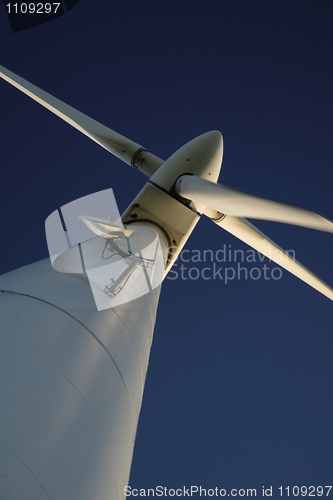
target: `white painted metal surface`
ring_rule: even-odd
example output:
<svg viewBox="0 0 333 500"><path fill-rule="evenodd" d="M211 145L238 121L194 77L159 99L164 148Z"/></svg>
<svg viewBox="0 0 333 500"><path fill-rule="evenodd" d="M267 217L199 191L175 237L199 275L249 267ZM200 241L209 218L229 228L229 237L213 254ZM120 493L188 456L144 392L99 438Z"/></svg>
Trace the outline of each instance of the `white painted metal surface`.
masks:
<svg viewBox="0 0 333 500"><path fill-rule="evenodd" d="M59 273L53 270L49 258L4 275L0 279L0 382L0 441L1 499L51 500L116 500L124 497L123 492L128 481L136 431L154 326L160 287L134 301L103 311L97 311L88 281L85 276Z"/></svg>

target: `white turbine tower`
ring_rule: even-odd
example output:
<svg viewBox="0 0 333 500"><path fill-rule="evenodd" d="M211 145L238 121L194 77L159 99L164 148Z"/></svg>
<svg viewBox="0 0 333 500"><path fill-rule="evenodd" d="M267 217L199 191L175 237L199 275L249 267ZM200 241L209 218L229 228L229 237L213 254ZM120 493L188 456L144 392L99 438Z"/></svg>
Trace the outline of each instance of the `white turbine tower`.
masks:
<svg viewBox="0 0 333 500"><path fill-rule="evenodd" d="M3 275L0 279L1 300L0 309L1 404L0 421L0 496L4 499L45 500L115 500L124 498L124 489L128 481L160 290L160 286L150 287L147 294L143 288L136 298L110 308L97 311L87 276L81 271L63 274L52 268L50 258ZM138 144L120 135L62 102L0 66L0 76L25 93L122 160L146 174L150 179L122 216L123 232L141 227L158 234L162 250L163 276L167 274L202 214L211 218L214 222L333 300L333 290L292 258L243 217L271 220L332 232L333 223L320 214L254 196L217 184L223 153L222 135L216 131L205 133L186 144L165 161L149 153ZM110 236L107 223L96 219L96 213L83 214L86 223L105 238ZM80 252L94 254L101 237L82 244ZM117 282L120 289L131 275L132 268Z"/></svg>

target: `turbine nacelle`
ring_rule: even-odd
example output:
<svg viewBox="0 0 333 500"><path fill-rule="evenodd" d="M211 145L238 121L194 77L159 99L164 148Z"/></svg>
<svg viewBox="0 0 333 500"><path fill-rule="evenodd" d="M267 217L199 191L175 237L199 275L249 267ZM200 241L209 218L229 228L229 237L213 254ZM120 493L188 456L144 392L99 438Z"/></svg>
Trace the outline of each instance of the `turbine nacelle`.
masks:
<svg viewBox="0 0 333 500"><path fill-rule="evenodd" d="M170 156L157 170L122 216L123 223L128 225L135 221L142 221L149 222L163 231L169 244L169 252L166 267L166 275L172 266L200 218L197 212L203 212L206 206L199 202L191 206L174 193L174 187L178 178L185 174L195 175L207 180L217 181L221 168L223 153L223 139L220 131L210 131L195 138L187 143Z"/></svg>

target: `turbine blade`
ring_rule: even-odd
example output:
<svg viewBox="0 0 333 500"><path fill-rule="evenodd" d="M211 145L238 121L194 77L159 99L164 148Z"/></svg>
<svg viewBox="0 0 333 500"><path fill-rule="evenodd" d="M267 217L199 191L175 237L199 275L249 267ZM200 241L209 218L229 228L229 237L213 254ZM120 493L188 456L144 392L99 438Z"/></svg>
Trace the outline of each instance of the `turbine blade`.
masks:
<svg viewBox="0 0 333 500"><path fill-rule="evenodd" d="M110 129L39 88L0 65L0 76L12 85L30 97L78 130L126 163L138 169L150 177L164 161L148 152L140 145Z"/></svg>
<svg viewBox="0 0 333 500"><path fill-rule="evenodd" d="M280 247L271 240L253 225L245 219L231 216L227 216L221 220L216 220L212 219L215 223L247 244L273 261L330 299L333 300L333 289L326 284L301 264L292 258Z"/></svg>
<svg viewBox="0 0 333 500"><path fill-rule="evenodd" d="M184 175L177 181L176 188L182 196L195 202L201 203L210 208L227 215L233 216L267 220L287 223L329 232L333 232L333 222L321 215L314 212L282 203L263 198L242 192L229 187L214 183L193 175Z"/></svg>

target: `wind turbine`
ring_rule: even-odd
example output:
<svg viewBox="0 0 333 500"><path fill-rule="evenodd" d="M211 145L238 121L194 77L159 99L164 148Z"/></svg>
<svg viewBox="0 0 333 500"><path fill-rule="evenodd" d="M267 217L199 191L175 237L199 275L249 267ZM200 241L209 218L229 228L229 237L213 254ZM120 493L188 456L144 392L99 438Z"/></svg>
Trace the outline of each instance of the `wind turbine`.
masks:
<svg viewBox="0 0 333 500"><path fill-rule="evenodd" d="M97 312L87 278L83 272L61 274L52 269L51 260L47 259L3 275L0 280L1 300L1 337L2 374L1 401L5 402L0 416L1 472L4 478L1 494L25 499L98 500L123 498L128 481L160 289L159 285L131 301ZM125 231L143 226L156 232L161 243L165 278L202 214L328 297L333 301L333 290L269 239L245 218L277 221L333 233L333 223L325 217L310 211L255 196L218 184L223 152L223 141L220 132L212 131L198 137L183 146L165 161L148 152L140 145L109 129L4 68L0 67L0 76L125 162L148 176L149 180L121 217ZM84 215L85 222L100 229L102 222L93 213ZM89 242L82 245L83 249L89 247Z"/></svg>

